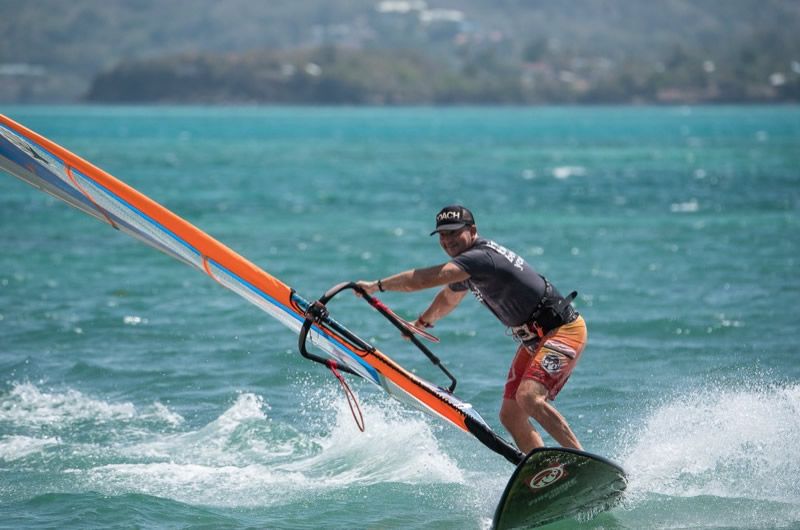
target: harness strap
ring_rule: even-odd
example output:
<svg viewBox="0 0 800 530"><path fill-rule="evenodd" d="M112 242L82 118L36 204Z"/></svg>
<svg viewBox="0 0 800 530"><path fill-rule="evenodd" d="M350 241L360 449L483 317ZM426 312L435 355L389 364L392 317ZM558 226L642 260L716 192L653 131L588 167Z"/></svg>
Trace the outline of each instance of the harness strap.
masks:
<svg viewBox="0 0 800 530"><path fill-rule="evenodd" d="M537 316L545 306L547 302L552 294L553 289L551 284L543 276L541 277L545 284L545 288L544 292L537 305L531 313L528 321L535 321Z"/></svg>

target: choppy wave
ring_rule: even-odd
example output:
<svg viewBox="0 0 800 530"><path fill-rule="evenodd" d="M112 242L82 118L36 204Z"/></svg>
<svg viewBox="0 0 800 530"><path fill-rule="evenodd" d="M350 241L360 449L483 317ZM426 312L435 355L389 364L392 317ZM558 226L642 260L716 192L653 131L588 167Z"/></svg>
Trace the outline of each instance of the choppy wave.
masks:
<svg viewBox="0 0 800 530"><path fill-rule="evenodd" d="M424 419L393 404L364 402L361 406L369 429L361 434L352 420L347 403L336 390L320 390L316 397L331 409L328 423L303 431L268 417L269 405L256 393L239 393L231 406L210 423L191 429L179 415L161 403L144 407L87 396L76 390L46 391L30 383L21 383L0 398L0 424L8 435L0 438L0 462L17 463L24 460L33 467L46 452L48 468L62 468L64 487L71 493L97 492L109 495L146 494L194 505L229 507L252 507L282 504L343 488L391 482L410 484L459 483L464 479L457 465L439 447L430 426ZM109 440L104 444L88 443L80 434L87 421L93 423L94 437ZM59 436L35 436L45 425ZM49 484L40 492L25 490L25 495L48 493Z"/></svg>
<svg viewBox="0 0 800 530"><path fill-rule="evenodd" d="M74 389L69 389L62 391L52 391L44 390L31 383L15 384L8 394L0 396L0 422L23 428L34 429L40 428L63 429L84 422L102 423L109 422L129 422L133 420L154 420L172 425L179 425L184 419L160 403L156 402L142 409L129 402L115 403L91 398Z"/></svg>
<svg viewBox="0 0 800 530"><path fill-rule="evenodd" d="M20 435L13 435L0 438L0 462L11 462L25 458L31 455L42 453L46 449L61 445L61 440L57 437L44 437L40 438L36 437Z"/></svg>

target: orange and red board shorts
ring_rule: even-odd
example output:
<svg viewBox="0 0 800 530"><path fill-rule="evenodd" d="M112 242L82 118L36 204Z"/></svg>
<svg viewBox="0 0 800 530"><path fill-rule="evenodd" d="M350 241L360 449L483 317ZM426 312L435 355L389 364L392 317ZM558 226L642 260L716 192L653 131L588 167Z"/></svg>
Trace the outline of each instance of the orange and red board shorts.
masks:
<svg viewBox="0 0 800 530"><path fill-rule="evenodd" d="M583 317L579 316L576 320L558 328L543 338L533 352L526 346L520 345L510 368L504 391L504 399L516 399L517 390L523 379L531 379L540 383L548 389L548 400L553 400L567 381L577 363L586 343L587 337L586 325Z"/></svg>

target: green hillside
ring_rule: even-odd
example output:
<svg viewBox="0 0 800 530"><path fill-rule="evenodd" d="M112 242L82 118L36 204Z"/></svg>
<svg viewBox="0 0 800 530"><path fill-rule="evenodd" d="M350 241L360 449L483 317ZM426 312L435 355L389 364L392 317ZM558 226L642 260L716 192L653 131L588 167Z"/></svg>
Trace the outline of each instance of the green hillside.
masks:
<svg viewBox="0 0 800 530"><path fill-rule="evenodd" d="M419 103L521 103L736 102L796 101L800 100L800 2L759 0L629 2L624 0L572 0L568 2L533 0L326 1L186 0L159 2L152 0L38 0L30 2L0 1L0 102L96 101L119 102L239 102L396 104Z"/></svg>

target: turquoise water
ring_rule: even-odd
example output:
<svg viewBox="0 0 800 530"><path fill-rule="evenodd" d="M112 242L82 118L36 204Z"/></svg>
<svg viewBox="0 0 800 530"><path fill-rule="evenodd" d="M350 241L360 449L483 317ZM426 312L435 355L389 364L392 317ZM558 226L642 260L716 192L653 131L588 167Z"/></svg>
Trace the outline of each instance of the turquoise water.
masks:
<svg viewBox="0 0 800 530"><path fill-rule="evenodd" d="M613 458L629 470L631 481L626 504L588 522L566 521L551 528L800 528L800 369L795 298L800 292L800 107L351 109L333 108L3 107L0 112L44 134L139 189L313 299L341 280L378 278L405 269L445 261L431 231L435 212L444 204L460 201L473 209L481 233L515 249L564 291L579 290L577 305L589 324L590 346L556 403L588 450ZM464 433L395 403L367 384L352 381L366 418L366 433L358 433L336 379L297 355L295 337L277 322L203 276L3 173L0 193L0 528L486 528L512 467ZM458 392L501 432L496 415L514 343L487 311L470 299L434 329L443 341L433 350L459 379ZM333 303L334 317L434 383L444 383L437 371L353 296ZM412 318L427 305L434 292L382 295L396 311Z"/></svg>

